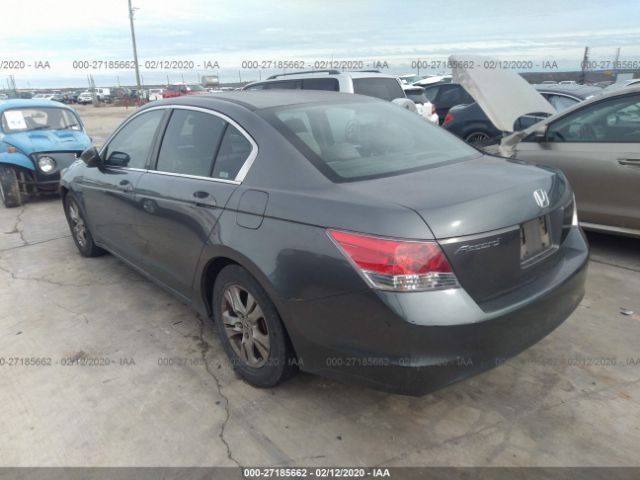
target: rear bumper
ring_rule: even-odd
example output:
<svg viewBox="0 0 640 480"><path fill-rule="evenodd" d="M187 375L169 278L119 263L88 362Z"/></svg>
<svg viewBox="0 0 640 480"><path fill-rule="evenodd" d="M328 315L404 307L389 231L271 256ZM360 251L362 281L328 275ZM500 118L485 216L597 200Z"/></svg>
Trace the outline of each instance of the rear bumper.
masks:
<svg viewBox="0 0 640 480"><path fill-rule="evenodd" d="M306 302L292 302L288 307L285 320L303 370L340 380L345 380L396 393L421 395L496 366L539 341L561 324L576 308L583 297L588 258L588 248L581 231L575 227L566 241L564 256L558 263L557 269L544 278L545 285L527 298L504 310L485 312L461 289L439 292L392 294L369 291Z"/></svg>

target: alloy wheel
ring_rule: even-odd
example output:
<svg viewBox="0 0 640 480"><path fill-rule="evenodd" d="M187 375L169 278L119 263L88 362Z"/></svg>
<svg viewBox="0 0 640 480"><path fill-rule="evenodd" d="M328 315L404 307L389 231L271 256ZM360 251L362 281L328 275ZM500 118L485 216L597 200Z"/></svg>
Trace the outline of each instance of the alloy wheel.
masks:
<svg viewBox="0 0 640 480"><path fill-rule="evenodd" d="M486 133L480 132L475 132L470 134L466 137L466 141L471 144L480 144L486 141L490 138Z"/></svg>
<svg viewBox="0 0 640 480"><path fill-rule="evenodd" d="M75 201L71 201L69 204L69 217L71 221L72 225L71 226L73 234L76 240L81 247L85 247L87 244L87 236L86 227L83 219L80 213L79 208Z"/></svg>
<svg viewBox="0 0 640 480"><path fill-rule="evenodd" d="M231 285L226 287L223 294L222 317L225 332L234 351L245 364L254 368L258 368L264 365L269 357L270 347L269 333L263 311L252 294L239 285Z"/></svg>

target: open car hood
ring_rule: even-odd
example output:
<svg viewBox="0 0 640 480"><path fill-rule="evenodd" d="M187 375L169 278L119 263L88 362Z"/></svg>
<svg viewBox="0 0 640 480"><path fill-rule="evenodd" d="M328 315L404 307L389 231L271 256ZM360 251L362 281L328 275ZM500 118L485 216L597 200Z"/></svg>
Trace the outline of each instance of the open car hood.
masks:
<svg viewBox="0 0 640 480"><path fill-rule="evenodd" d="M544 97L537 92L535 88L514 71L500 68L500 62L491 58L472 55L451 55L448 60L452 66L453 82L462 85L478 104L496 128L504 132L513 132L516 120L522 116L536 114L555 114L555 110Z"/></svg>

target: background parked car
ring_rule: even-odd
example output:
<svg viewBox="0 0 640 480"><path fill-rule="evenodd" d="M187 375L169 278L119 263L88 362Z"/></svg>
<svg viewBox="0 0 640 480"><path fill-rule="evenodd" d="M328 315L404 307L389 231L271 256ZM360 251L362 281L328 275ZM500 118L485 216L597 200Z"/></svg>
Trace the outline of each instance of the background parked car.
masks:
<svg viewBox="0 0 640 480"><path fill-rule="evenodd" d="M562 170L568 178L575 192L580 222L584 228L640 237L640 87L629 87L591 98L570 108L504 140L500 150L503 154L540 164L552 165Z"/></svg>
<svg viewBox="0 0 640 480"><path fill-rule="evenodd" d="M418 86L402 84L402 87L407 97L415 103L419 114L432 123L439 124L439 119L437 114L435 105L430 102L426 97L424 92L424 88Z"/></svg>
<svg viewBox="0 0 640 480"><path fill-rule="evenodd" d="M30 196L48 193L57 193L61 170L69 166L83 150L89 147L91 142L77 113L71 108L61 103L45 100L10 100L0 103L1 134L0 139L0 198L6 207L13 207L23 204Z"/></svg>
<svg viewBox="0 0 640 480"><path fill-rule="evenodd" d="M635 86L640 85L640 78L635 78L637 79L633 79L617 82L612 84L608 86L604 89L604 92L607 93L614 91L631 86Z"/></svg>
<svg viewBox="0 0 640 480"><path fill-rule="evenodd" d="M465 105L459 105L452 107L443 122L443 127L469 143L479 146L483 146L498 142L504 133L495 127L477 103L473 103ZM601 93L602 88L575 84L540 84L533 85L536 89L551 105L557 111L562 111L579 102ZM515 129L520 130L547 117L546 112L538 115L529 115L525 122L524 118Z"/></svg>
<svg viewBox="0 0 640 480"><path fill-rule="evenodd" d="M177 83L168 86L162 93L162 98L171 98L188 95L195 95L204 94L208 93L206 89L200 85L196 84Z"/></svg>
<svg viewBox="0 0 640 480"><path fill-rule="evenodd" d="M447 83L437 82L439 83L424 85L425 95L436 107L436 112L438 115L440 124L442 124L449 110L454 106L464 104L469 104L474 102L473 98L469 95L461 85L454 83Z"/></svg>
<svg viewBox="0 0 640 480"><path fill-rule="evenodd" d="M85 105L93 102L93 96L91 92L87 90L88 91L84 91L78 95L77 102L80 104Z"/></svg>
<svg viewBox="0 0 640 480"><path fill-rule="evenodd" d="M295 72L270 76L266 81L252 83L244 87L243 90L261 90L282 89L305 90L321 90L365 95L389 101L407 98L397 77L376 72L341 72L337 70L316 70L304 72Z"/></svg>
<svg viewBox="0 0 640 480"><path fill-rule="evenodd" d="M150 89L149 92L149 98L148 96L149 101L153 101L162 99L164 90L163 88L160 88L156 89Z"/></svg>
<svg viewBox="0 0 640 480"><path fill-rule="evenodd" d="M66 104L73 104L77 103L77 99L78 95L77 92L65 92L62 96L62 102Z"/></svg>

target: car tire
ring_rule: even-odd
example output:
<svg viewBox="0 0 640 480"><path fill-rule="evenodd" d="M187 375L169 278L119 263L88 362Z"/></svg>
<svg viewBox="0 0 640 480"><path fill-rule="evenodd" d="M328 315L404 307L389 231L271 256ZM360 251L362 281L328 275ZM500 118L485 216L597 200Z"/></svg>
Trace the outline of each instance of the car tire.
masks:
<svg viewBox="0 0 640 480"><path fill-rule="evenodd" d="M475 130L471 132L464 135L464 139L468 144L479 146L485 145L491 138L490 134L484 131L480 130Z"/></svg>
<svg viewBox="0 0 640 480"><path fill-rule="evenodd" d="M23 193L21 192L16 169L10 166L4 166L0 166L0 199L6 208L10 208L19 206L23 204L25 200Z"/></svg>
<svg viewBox="0 0 640 480"><path fill-rule="evenodd" d="M295 373L297 366L291 344L276 308L265 291L253 277L243 268L237 265L229 265L222 270L217 277L213 289L213 319L224 349L232 364L235 371L247 382L257 387L266 388L273 387L285 380Z"/></svg>
<svg viewBox="0 0 640 480"><path fill-rule="evenodd" d="M96 245L90 231L79 203L71 193L67 193L63 200L65 215L70 228L72 237L81 255L87 257L95 257L103 255L107 252Z"/></svg>

